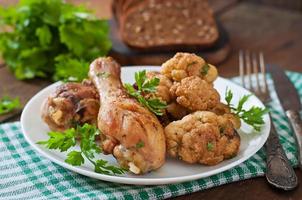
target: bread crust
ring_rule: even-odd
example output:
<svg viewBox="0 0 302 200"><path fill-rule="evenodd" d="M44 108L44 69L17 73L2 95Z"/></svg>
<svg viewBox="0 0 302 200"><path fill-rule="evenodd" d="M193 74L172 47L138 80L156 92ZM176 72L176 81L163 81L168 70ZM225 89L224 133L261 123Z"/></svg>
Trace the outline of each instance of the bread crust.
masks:
<svg viewBox="0 0 302 200"><path fill-rule="evenodd" d="M142 50L173 50L186 49L197 50L210 47L218 40L219 35L216 23L213 16L213 13L209 6L207 1L193 0L147 0L143 1L139 0L122 0L121 12L117 18L119 22L119 33L123 41L132 48Z"/></svg>

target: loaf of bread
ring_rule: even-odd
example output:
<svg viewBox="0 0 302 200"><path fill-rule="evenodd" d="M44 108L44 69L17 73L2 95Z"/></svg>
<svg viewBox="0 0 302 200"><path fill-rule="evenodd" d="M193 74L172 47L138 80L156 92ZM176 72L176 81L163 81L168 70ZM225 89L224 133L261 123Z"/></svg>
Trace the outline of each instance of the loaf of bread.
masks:
<svg viewBox="0 0 302 200"><path fill-rule="evenodd" d="M213 13L208 4L208 0L115 0L113 3L113 12L119 25L119 33L124 43L133 48L145 50L160 49L178 50L186 48L203 48L211 46L216 42L219 36L216 23L213 16Z"/></svg>

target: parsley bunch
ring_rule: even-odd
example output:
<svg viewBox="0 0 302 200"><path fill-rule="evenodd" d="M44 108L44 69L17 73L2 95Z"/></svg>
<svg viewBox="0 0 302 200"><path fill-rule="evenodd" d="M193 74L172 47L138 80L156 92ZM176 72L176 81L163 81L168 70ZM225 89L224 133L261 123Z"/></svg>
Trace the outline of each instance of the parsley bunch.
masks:
<svg viewBox="0 0 302 200"><path fill-rule="evenodd" d="M5 96L0 99L0 115L6 114L16 109L21 107L20 100L17 98L14 99L7 96Z"/></svg>
<svg viewBox="0 0 302 200"><path fill-rule="evenodd" d="M95 167L95 172L108 175L115 174L122 174L127 170L115 166L109 165L107 161L102 159L94 161L95 155L102 152L101 150L95 142L96 136L100 134L99 130L95 126L87 124L82 125L84 126L78 126L75 130L75 128L68 129L63 132L52 131L48 133L49 137L48 141L41 141L36 144L44 145L49 149L57 149L63 152L68 150L76 145L76 138L80 138L80 146L81 150L77 151L73 150L68 153L65 162L70 164L74 166L79 166L85 163L84 157L92 163Z"/></svg>
<svg viewBox="0 0 302 200"><path fill-rule="evenodd" d="M31 79L35 77L47 78L51 77L55 80L59 80L70 79L74 81L80 81L87 77L89 64L95 57L107 54L111 47L111 42L108 36L109 27L106 21L97 19L89 10L82 6L77 6L66 3L62 0L20 0L19 4L8 7L0 7L0 52L10 70L14 72L17 79Z"/></svg>
<svg viewBox="0 0 302 200"><path fill-rule="evenodd" d="M142 105L146 107L152 112L159 116L163 115L163 111L166 107L167 106L165 102L157 98L146 98L142 95L156 92L156 88L159 84L160 79L156 78L156 77L150 80L147 80L146 75L146 70L144 70L135 73L135 81L138 89L135 89L132 85L128 83L124 84L124 86L126 89L129 95L137 99Z"/></svg>
<svg viewBox="0 0 302 200"><path fill-rule="evenodd" d="M243 109L244 104L246 103L251 95L245 95L240 99L238 104L237 107L234 107L231 103L233 96L233 94L231 90L227 89L225 95L225 99L227 103L227 105L232 109L230 110L246 123L251 126L257 131L260 131L261 126L264 124L263 115L267 113L268 111L268 109L266 108L262 108L254 106L247 110Z"/></svg>

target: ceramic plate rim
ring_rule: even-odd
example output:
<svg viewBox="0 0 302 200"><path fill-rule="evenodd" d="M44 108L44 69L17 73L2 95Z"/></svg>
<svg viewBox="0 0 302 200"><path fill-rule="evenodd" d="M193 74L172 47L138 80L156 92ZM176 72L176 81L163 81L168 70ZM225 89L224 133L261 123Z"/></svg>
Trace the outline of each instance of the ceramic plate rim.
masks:
<svg viewBox="0 0 302 200"><path fill-rule="evenodd" d="M59 165L72 171L89 177L111 182L127 184L144 185L159 185L184 182L195 180L207 177L223 172L232 168L242 163L248 159L255 154L258 150L262 148L266 141L268 137L271 125L270 119L266 121L268 128L267 133L260 133L265 134L263 140L254 149L249 155L241 158L229 164L205 173L201 173L192 175L187 175L179 177L155 178L140 178L128 177L112 176L108 175L100 174L83 169L70 165L54 157L49 153L48 154L49 150L38 145L32 140L26 132L26 125L24 124L26 115L29 111L29 106L34 100L34 99L43 94L43 92L51 88L61 84L61 82L55 82L41 90L30 99L25 106L21 115L21 129L24 136L27 142L39 153L53 162ZM236 87L240 87L243 91L250 93L251 92L237 84L225 78L219 77L221 79L231 85L236 85ZM122 68L133 68L138 67L141 69L146 68L153 67L158 69L159 66L126 66ZM256 97L256 98L262 106L264 106L262 102Z"/></svg>

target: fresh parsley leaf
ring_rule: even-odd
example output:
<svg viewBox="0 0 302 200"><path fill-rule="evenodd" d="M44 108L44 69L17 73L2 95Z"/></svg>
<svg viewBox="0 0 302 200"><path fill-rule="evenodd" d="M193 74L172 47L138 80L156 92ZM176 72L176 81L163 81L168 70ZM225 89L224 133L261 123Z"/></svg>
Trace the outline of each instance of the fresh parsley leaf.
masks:
<svg viewBox="0 0 302 200"><path fill-rule="evenodd" d="M247 110L243 109L244 104L246 103L251 96L252 95L244 95L239 101L237 107L234 107L231 103L233 96L233 94L231 90L227 89L225 94L225 102L226 100L228 106L230 107L232 112L235 114L246 123L251 126L257 131L259 131L261 130L261 126L265 123L263 119L263 117L268 111L268 109L267 108L263 108L257 107L254 106Z"/></svg>
<svg viewBox="0 0 302 200"><path fill-rule="evenodd" d="M146 81L146 70L144 70L142 71L136 72L135 75L135 81L137 85L138 89L138 90L142 90L144 82Z"/></svg>
<svg viewBox="0 0 302 200"><path fill-rule="evenodd" d="M101 151L101 149L96 145L95 141L95 137L100 134L99 130L94 126L92 126L88 124L84 124L82 127L80 126L76 129L78 130L79 136L81 139L80 144L81 150L87 157L91 159L94 158L94 154L96 153L100 153Z"/></svg>
<svg viewBox="0 0 302 200"><path fill-rule="evenodd" d="M71 4L61 0L22 0L17 4L9 6L0 6L0 23L1 27L0 34L0 52L7 66L15 75L19 79L31 79L37 77L47 78L51 77L55 80L67 80L71 77L71 79L79 81L87 77L89 63L96 57L106 55L111 47L111 41L109 38L109 26L107 20L100 20L92 14L92 12L83 6Z"/></svg>
<svg viewBox="0 0 302 200"><path fill-rule="evenodd" d="M200 72L202 76L203 74L203 76L207 75L208 71L210 68L209 64L207 63L205 63L202 67Z"/></svg>
<svg viewBox="0 0 302 200"><path fill-rule="evenodd" d="M94 161L95 155L101 153L102 151L96 142L96 137L101 133L94 125L86 124L82 125L84 126L77 126L76 130L75 128L68 129L63 132L58 132L52 131L48 133L50 138L48 140L44 141L37 142L37 144L45 145L48 149L57 149L61 151L67 151L72 147L76 145L76 139L79 138L80 140L80 146L81 150L77 151L73 150L68 153L65 162L70 164L74 166L79 166L85 163L85 158L95 166L95 172L109 175L116 174L122 174L128 170L115 166L109 165L107 161L103 160L98 160Z"/></svg>
<svg viewBox="0 0 302 200"><path fill-rule="evenodd" d="M60 132L52 131L48 133L49 137L50 138L46 141L41 141L36 144L41 144L46 146L49 149L58 149L62 152L66 151L71 147L75 146L76 144L76 129L75 131L74 127L63 132Z"/></svg>
<svg viewBox="0 0 302 200"><path fill-rule="evenodd" d="M225 92L225 99L228 105L231 106L231 101L233 97L233 95L232 91L227 88Z"/></svg>
<svg viewBox="0 0 302 200"><path fill-rule="evenodd" d="M8 97L10 96L5 96L0 99L0 115L6 114L16 109L21 107L20 100L17 98L13 98L15 99Z"/></svg>
<svg viewBox="0 0 302 200"><path fill-rule="evenodd" d="M78 59L72 58L70 55L64 54L61 55L56 57L55 60L56 61L55 66L55 70L56 72L53 77L54 80L59 80L75 82L80 82L87 77L88 72L89 68L89 63L85 61L82 59Z"/></svg>
<svg viewBox="0 0 302 200"><path fill-rule="evenodd" d="M207 145L207 149L208 151L212 151L214 147L213 143L212 142L208 142Z"/></svg>
<svg viewBox="0 0 302 200"><path fill-rule="evenodd" d="M261 127L264 123L262 116L268 112L268 110L266 107L265 109L261 108L252 106L249 110L244 111L246 110L242 111L244 112L239 113L240 118L245 122L253 127L256 131L260 131Z"/></svg>
<svg viewBox="0 0 302 200"><path fill-rule="evenodd" d="M152 79L144 82L142 89L143 92L147 92L149 93L156 92L156 87L159 85L160 79L155 77L155 78Z"/></svg>
<svg viewBox="0 0 302 200"><path fill-rule="evenodd" d="M95 164L95 172L109 175L112 173L115 174L122 174L126 172L127 171L126 169L117 167L112 165L108 165L108 161L102 160L97 160Z"/></svg>
<svg viewBox="0 0 302 200"><path fill-rule="evenodd" d="M136 148L141 148L145 146L144 142L140 140L136 145Z"/></svg>
<svg viewBox="0 0 302 200"><path fill-rule="evenodd" d="M101 72L97 73L97 76L101 78L108 78L110 75L110 73L106 72Z"/></svg>
<svg viewBox="0 0 302 200"><path fill-rule="evenodd" d="M36 29L35 33L39 40L41 46L45 48L47 48L47 45L49 45L52 39L52 34L48 26L46 25L43 26Z"/></svg>
<svg viewBox="0 0 302 200"><path fill-rule="evenodd" d="M167 104L163 101L159 100L161 99L154 98L152 99L147 99L146 102L147 102L146 105L149 109L150 110L157 115L161 116L162 114L163 116L163 110L166 108Z"/></svg>
<svg viewBox="0 0 302 200"><path fill-rule="evenodd" d="M163 115L163 111L166 107L167 106L166 102L159 100L161 99L155 98L150 98L148 99L143 96L143 94L156 92L156 88L159 84L160 80L156 77L149 80L147 80L146 75L146 70L144 70L135 73L135 81L138 89L136 90L132 85L128 83L124 84L124 86L129 95L137 99L142 105L146 107L152 112L159 116Z"/></svg>
<svg viewBox="0 0 302 200"><path fill-rule="evenodd" d="M70 164L74 166L79 166L83 164L84 164L84 159L82 155L82 152L76 151L72 151L68 153L67 156L67 160L66 158L65 162Z"/></svg>
<svg viewBox="0 0 302 200"><path fill-rule="evenodd" d="M237 110L236 108L238 115L241 111L242 113L243 107L243 105L247 102L251 95L244 95L239 101L237 108Z"/></svg>

